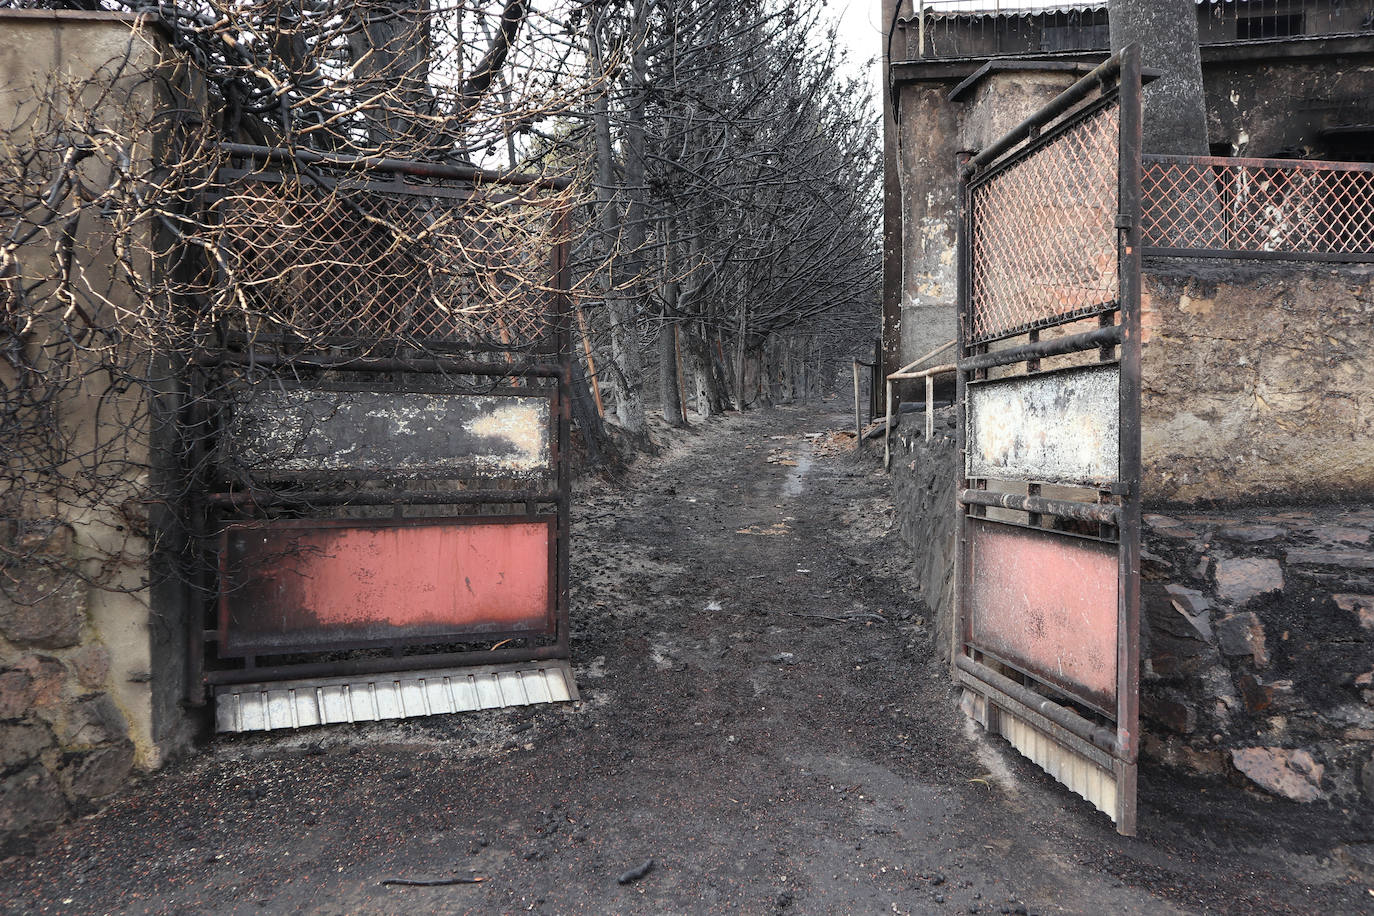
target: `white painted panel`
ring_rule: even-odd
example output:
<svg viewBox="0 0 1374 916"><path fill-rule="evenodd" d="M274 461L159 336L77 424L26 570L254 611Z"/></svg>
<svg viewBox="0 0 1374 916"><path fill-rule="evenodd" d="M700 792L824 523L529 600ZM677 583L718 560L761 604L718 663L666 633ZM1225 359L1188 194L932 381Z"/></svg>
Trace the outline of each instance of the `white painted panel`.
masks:
<svg viewBox="0 0 1374 916"><path fill-rule="evenodd" d="M1119 473L1119 373L1116 365L1055 372L1040 376L969 385L967 473L969 477L1015 479L1081 485L1105 485L1116 481Z"/></svg>

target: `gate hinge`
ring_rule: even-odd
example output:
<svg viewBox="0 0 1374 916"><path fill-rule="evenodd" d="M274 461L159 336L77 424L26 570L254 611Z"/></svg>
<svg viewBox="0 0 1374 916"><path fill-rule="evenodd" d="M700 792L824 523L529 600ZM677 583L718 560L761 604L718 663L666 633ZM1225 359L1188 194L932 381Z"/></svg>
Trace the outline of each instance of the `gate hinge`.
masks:
<svg viewBox="0 0 1374 916"><path fill-rule="evenodd" d="M1136 223L1135 219L1132 215L1123 213L1118 213L1115 219L1115 227L1119 230L1131 230L1136 227Z"/></svg>

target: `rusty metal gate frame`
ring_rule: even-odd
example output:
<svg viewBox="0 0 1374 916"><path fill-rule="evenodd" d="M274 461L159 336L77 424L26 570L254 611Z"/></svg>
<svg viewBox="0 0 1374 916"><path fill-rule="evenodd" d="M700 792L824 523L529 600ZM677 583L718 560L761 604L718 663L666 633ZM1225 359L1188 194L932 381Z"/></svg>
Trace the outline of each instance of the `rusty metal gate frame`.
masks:
<svg viewBox="0 0 1374 916"><path fill-rule="evenodd" d="M555 244L548 253L548 298L537 336L498 341L386 340L375 337L313 341L314 346L229 334L192 355L184 417L189 467L201 470L200 487L187 494L193 549L201 559L192 563L192 586L202 597L200 611L188 615L187 703L205 705L208 692L238 684L509 663L569 658L569 557L571 473L570 273L567 208L553 210ZM224 646L228 577L221 560L233 533L312 527L320 530L519 526L549 527L548 611L537 620L503 630L371 634L349 642L291 647L261 655ZM376 489L330 486L368 476L349 472L292 474L284 488L236 484L214 452L213 439L226 433L215 393L248 376L276 391L413 393L530 399L548 406L547 474L536 480L502 479L500 473L478 481L460 471L431 470L405 477L422 483ZM499 175L465 167L391 160L375 161L225 144L231 162L216 175L220 189L288 181L284 173L315 165L349 177L347 191L406 201L460 202L479 193L499 194L503 184L562 191L567 181ZM390 515L334 519L340 509L391 509ZM346 383L329 380L343 372L352 377ZM449 507L444 516L434 516L434 507ZM320 380L302 383L302 371Z"/></svg>
<svg viewBox="0 0 1374 916"><path fill-rule="evenodd" d="M1006 736L1018 750L1112 818L1121 834L1135 834L1138 715L1140 460L1140 281L1141 69L1138 46L1131 46L1108 60L961 168L959 276L958 444L964 463L958 497L956 604L951 663L953 680L965 688L965 708L991 732ZM1105 458L1094 468L1045 473L1049 446L1010 472L996 462L976 464L971 436L981 415L974 405L999 397L1016 414L1015 398L1029 386L1049 386L1060 400L1077 397L1085 414L1097 404L1095 433L1107 441L1115 431L1115 467ZM1023 207L995 242L1010 248L1011 263L1062 271L1038 292L1014 269L1001 274L1028 307L1017 316L1012 299L987 281L985 232L997 233L996 219L982 226L978 206L996 198L998 179L1038 173L1044 171L1040 198L1015 202ZM1085 189L1071 186L1071 167L1092 153L1083 138L1094 131L1105 145L1103 123L1115 128L1104 154L1113 156L1115 211L1093 210L1102 251L1114 249L1115 263L1091 265L1081 237L1062 238L1083 228ZM1020 410L1022 442L1055 432L1054 422L1029 405ZM1091 589L1091 577L1045 576L1045 561L1097 571L1098 593ZM1097 609L1102 619L1076 633L1069 615ZM1074 660L1092 659L1092 677L1075 675ZM1105 375L1116 375L1115 398L1103 397ZM1064 283L1077 270L1086 274L1078 286ZM1027 628L1012 639L1007 622ZM1042 370L1042 360L1072 364ZM1010 317L987 317L997 307ZM1045 186L1062 195L1051 200Z"/></svg>

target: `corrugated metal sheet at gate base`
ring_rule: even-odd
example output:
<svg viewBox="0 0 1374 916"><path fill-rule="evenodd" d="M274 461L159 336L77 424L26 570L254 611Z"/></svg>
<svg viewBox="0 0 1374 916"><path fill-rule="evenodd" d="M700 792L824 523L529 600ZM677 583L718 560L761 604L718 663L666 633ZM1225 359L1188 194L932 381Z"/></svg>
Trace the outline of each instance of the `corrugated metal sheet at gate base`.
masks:
<svg viewBox="0 0 1374 916"><path fill-rule="evenodd" d="M1072 751L1006 710L998 708L989 709L987 699L970 691L965 691L965 711L991 732L1002 735L1016 750L1070 790L1082 797L1111 819L1116 820L1118 786L1113 774Z"/></svg>
<svg viewBox="0 0 1374 916"><path fill-rule="evenodd" d="M1115 366L1103 366L969 385L968 477L1019 479L1070 484L1100 485L1115 481L1119 474L1119 369Z"/></svg>
<svg viewBox="0 0 1374 916"><path fill-rule="evenodd" d="M557 661L463 668L225 686L216 689L216 732L233 733L427 716L554 702L564 702L580 699L568 661Z"/></svg>

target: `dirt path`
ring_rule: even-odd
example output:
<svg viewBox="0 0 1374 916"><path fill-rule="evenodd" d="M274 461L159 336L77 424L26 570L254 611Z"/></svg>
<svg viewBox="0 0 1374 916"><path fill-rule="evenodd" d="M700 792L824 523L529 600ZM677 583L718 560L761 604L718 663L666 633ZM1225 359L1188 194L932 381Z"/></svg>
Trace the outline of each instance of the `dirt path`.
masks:
<svg viewBox="0 0 1374 916"><path fill-rule="evenodd" d="M905 569L882 474L804 434L844 427L844 416L785 409L734 417L681 437L663 457L635 471L632 490L593 489L575 507L573 649L584 700L579 704L219 741L200 757L166 770L41 846L37 855L0 864L0 911L19 913L836 913L981 913L1368 912L1374 883L1332 855L1334 847L1371 839L1343 834L1338 819L1213 784L1181 785L1163 773L1144 772L1140 839L1129 840L1007 749L970 736L952 706L945 668L930 659L923 618L903 589ZM436 887L380 886L382 879L473 876L484 883ZM652 857L654 867L640 879L621 886L616 877Z"/></svg>

